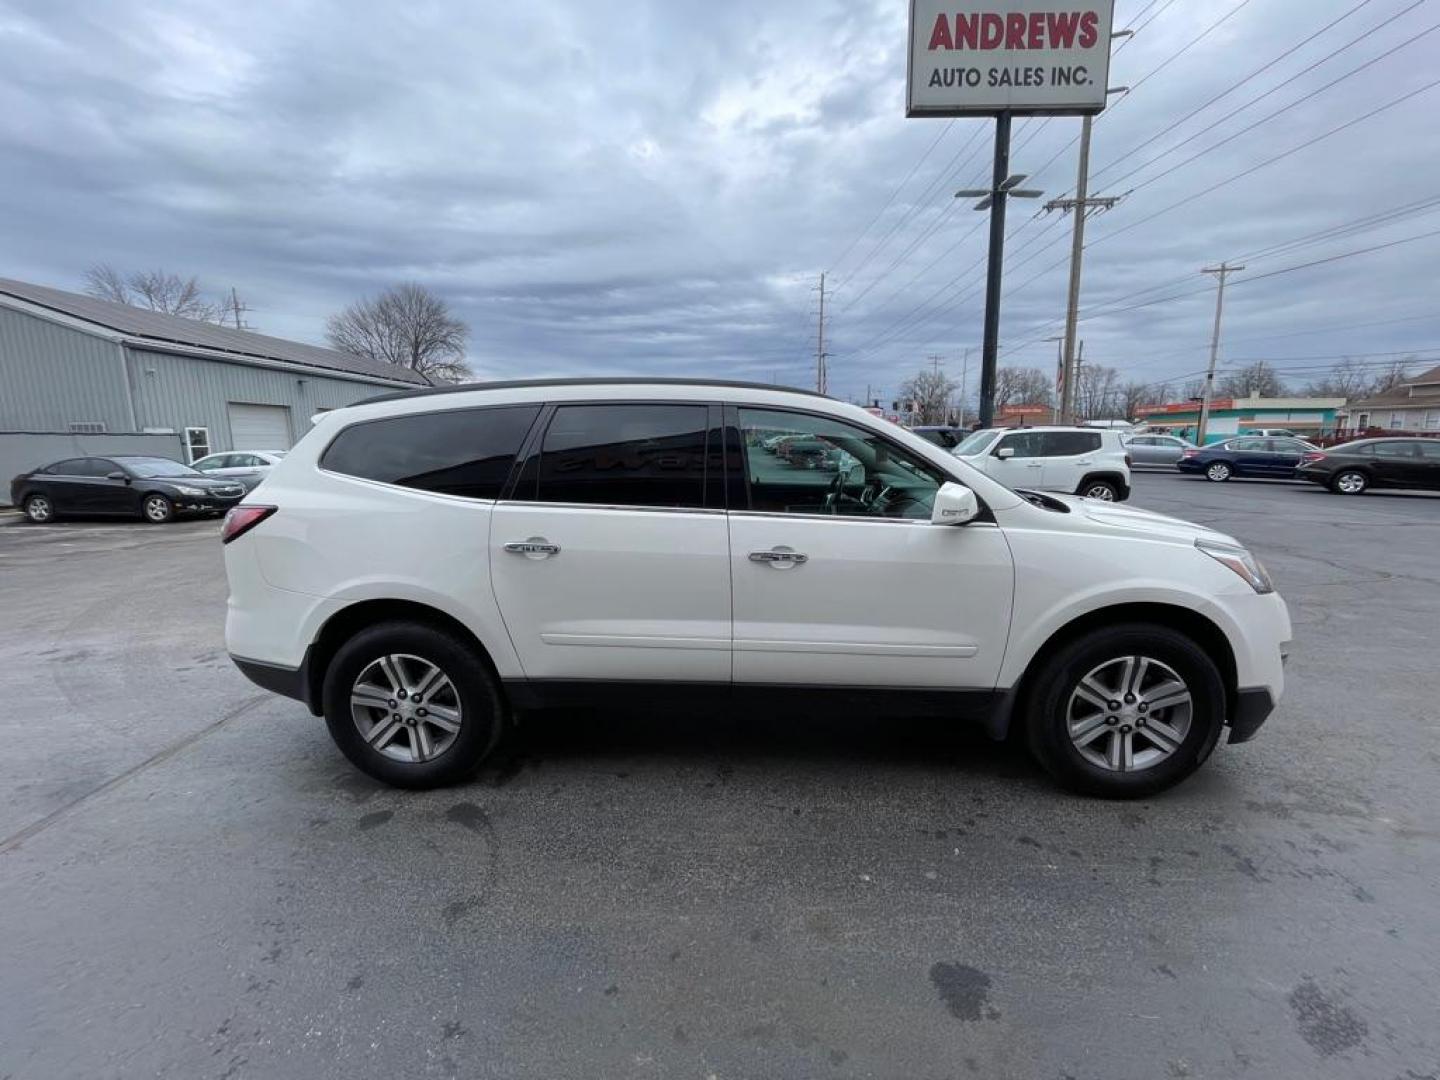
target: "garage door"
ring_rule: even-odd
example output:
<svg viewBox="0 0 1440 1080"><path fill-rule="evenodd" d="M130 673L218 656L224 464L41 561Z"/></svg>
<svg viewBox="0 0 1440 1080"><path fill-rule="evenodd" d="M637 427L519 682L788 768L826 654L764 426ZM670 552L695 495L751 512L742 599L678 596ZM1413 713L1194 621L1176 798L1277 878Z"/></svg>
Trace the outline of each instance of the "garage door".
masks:
<svg viewBox="0 0 1440 1080"><path fill-rule="evenodd" d="M287 450L292 444L289 411L288 407L237 403L232 402L228 405L232 450Z"/></svg>

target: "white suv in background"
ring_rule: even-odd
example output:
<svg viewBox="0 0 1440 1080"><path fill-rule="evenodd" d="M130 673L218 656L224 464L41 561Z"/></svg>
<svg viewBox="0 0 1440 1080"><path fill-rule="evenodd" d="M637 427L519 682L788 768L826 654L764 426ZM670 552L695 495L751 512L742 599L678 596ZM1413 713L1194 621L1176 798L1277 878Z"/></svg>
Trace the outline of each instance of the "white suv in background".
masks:
<svg viewBox="0 0 1440 1080"><path fill-rule="evenodd" d="M950 452L971 466L1015 489L1063 492L1106 501L1126 501L1131 491L1131 463L1119 430L1059 426L1018 429L988 429L974 432Z"/></svg>
<svg viewBox="0 0 1440 1080"><path fill-rule="evenodd" d="M1018 726L1039 761L1061 781L1085 793L1149 795L1191 774L1228 730L1230 743L1251 738L1279 699L1290 618L1260 564L1234 539L1197 525L1091 500L1016 492L940 448L860 409L821 396L748 384L653 380L507 382L397 394L324 414L253 495L228 515L222 535L230 590L225 637L235 664L258 685L306 702L355 766L396 786L429 787L469 777L495 745L514 711L560 703L670 704L729 700L737 707L941 716L978 724L997 740ZM827 446L821 465L765 451L785 438Z"/></svg>

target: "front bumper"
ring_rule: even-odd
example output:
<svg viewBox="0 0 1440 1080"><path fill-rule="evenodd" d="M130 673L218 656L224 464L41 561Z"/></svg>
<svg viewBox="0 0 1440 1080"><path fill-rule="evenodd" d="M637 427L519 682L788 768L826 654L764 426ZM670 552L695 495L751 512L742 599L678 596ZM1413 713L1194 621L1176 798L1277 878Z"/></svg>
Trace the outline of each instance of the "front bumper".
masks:
<svg viewBox="0 0 1440 1080"><path fill-rule="evenodd" d="M226 497L210 496L197 497L179 496L175 501L176 510L180 512L224 512L239 504L244 497L243 493L239 495Z"/></svg>

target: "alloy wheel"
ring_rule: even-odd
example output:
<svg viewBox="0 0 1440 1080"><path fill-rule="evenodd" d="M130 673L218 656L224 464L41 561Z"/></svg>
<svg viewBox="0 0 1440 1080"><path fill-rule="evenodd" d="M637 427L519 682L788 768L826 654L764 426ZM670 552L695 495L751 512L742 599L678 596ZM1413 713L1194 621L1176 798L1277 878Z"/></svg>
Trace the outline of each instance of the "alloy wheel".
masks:
<svg viewBox="0 0 1440 1080"><path fill-rule="evenodd" d="M144 503L144 513L148 520L157 523L164 523L170 516L171 510L168 502L162 496L149 496Z"/></svg>
<svg viewBox="0 0 1440 1080"><path fill-rule="evenodd" d="M1207 470L1206 475L1210 480L1218 482L1228 480L1231 474L1231 470L1229 466L1220 462L1211 465Z"/></svg>
<svg viewBox="0 0 1440 1080"><path fill-rule="evenodd" d="M1085 492L1085 496L1091 498L1103 501L1115 501L1116 496L1114 491L1109 485L1099 484L1091 487Z"/></svg>
<svg viewBox="0 0 1440 1080"><path fill-rule="evenodd" d="M1348 495L1362 494L1366 486L1366 478L1361 474L1347 471L1337 478L1336 485L1341 492Z"/></svg>
<svg viewBox="0 0 1440 1080"><path fill-rule="evenodd" d="M25 507L26 516L34 523L46 523L53 517L53 509L48 499L41 496L34 496L26 502Z"/></svg>
<svg viewBox="0 0 1440 1080"><path fill-rule="evenodd" d="M463 710L454 684L439 666L421 657L402 653L380 656L362 670L351 688L351 716L363 740L374 750L397 761L415 764L431 761L445 753L459 736Z"/></svg>
<svg viewBox="0 0 1440 1080"><path fill-rule="evenodd" d="M1131 655L1108 660L1085 675L1072 692L1066 712L1067 730L1074 748L1092 765L1114 772L1134 772L1154 767L1176 753L1190 732L1194 703L1187 683L1169 665L1149 657Z"/></svg>

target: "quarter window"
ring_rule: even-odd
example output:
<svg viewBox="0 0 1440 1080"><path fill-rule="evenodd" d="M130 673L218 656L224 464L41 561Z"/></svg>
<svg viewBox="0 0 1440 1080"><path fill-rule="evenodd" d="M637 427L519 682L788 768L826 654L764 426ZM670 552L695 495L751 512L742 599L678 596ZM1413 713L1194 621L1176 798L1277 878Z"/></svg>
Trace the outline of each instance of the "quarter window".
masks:
<svg viewBox="0 0 1440 1080"><path fill-rule="evenodd" d="M935 494L945 477L933 466L873 432L828 417L758 409L740 409L739 416L746 453L746 474L749 509L762 512L892 519L930 519ZM768 452L767 441L778 436L779 452Z"/></svg>
<svg viewBox="0 0 1440 1080"><path fill-rule="evenodd" d="M483 499L498 499L524 438L539 412L539 405L519 405L407 415L353 424L336 435L319 462L322 468L342 474L436 493Z"/></svg>
<svg viewBox="0 0 1440 1080"><path fill-rule="evenodd" d="M536 496L539 501L635 507L696 508L704 507L708 406L699 405L649 404L565 405L558 408L546 432L541 451Z"/></svg>

